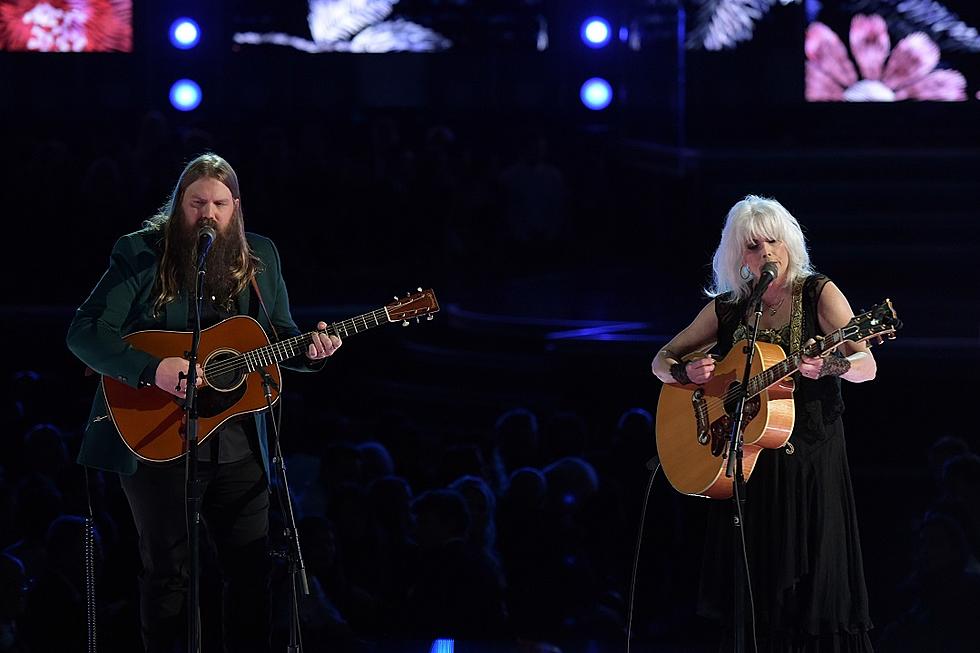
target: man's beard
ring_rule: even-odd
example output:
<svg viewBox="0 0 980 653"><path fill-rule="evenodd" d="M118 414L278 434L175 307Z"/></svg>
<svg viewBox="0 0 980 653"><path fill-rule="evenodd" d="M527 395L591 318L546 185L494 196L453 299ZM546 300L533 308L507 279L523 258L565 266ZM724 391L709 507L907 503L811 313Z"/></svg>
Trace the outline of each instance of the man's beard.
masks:
<svg viewBox="0 0 980 653"><path fill-rule="evenodd" d="M241 263L241 248L237 237L238 231L237 220L233 220L223 231L215 226L216 236L205 261L206 269L203 294L205 298L213 297L216 306L230 308L238 282L232 277L232 269ZM171 250L173 255L178 285L190 298L196 297L197 270L197 247L199 235L199 226L190 227L182 222Z"/></svg>

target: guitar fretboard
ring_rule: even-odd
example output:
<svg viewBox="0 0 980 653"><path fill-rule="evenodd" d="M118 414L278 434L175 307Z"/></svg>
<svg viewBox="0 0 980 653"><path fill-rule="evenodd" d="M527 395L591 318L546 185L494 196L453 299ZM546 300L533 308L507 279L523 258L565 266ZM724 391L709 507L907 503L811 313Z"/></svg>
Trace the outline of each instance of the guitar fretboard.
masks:
<svg viewBox="0 0 980 653"><path fill-rule="evenodd" d="M239 356L236 362L244 363L247 370L251 372L258 368L274 363L279 363L305 352L312 341L315 331L311 331L245 353ZM338 322L330 324L321 333L338 336L344 338L390 322L387 310L382 307L371 312Z"/></svg>
<svg viewBox="0 0 980 653"><path fill-rule="evenodd" d="M748 384L748 397L754 397L781 380L797 371L804 355L811 357L815 357L835 348L843 343L844 339L842 330L838 330L798 352L794 352L778 363L751 378Z"/></svg>

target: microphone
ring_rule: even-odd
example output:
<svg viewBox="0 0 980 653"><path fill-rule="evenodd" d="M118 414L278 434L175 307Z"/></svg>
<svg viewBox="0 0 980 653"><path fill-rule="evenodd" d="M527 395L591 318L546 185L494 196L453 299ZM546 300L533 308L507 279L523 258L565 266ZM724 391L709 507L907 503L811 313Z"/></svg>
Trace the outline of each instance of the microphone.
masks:
<svg viewBox="0 0 980 653"><path fill-rule="evenodd" d="M776 263L768 262L761 267L760 276L748 300L748 306L755 307L761 300L762 296L768 287L778 275L778 267Z"/></svg>
<svg viewBox="0 0 980 653"><path fill-rule="evenodd" d="M205 224L198 230L198 243L197 247L198 257L198 268L203 267L204 261L208 254L210 249L216 238L216 232L213 226L209 224Z"/></svg>

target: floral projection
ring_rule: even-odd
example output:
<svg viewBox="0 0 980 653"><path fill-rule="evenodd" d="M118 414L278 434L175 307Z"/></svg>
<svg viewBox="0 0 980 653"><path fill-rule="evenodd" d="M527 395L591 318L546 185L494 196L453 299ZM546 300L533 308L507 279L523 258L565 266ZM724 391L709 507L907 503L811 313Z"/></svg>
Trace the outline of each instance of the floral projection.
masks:
<svg viewBox="0 0 980 653"><path fill-rule="evenodd" d="M95 52L118 51L128 52L132 50L132 0L0 0L0 50L51 52Z"/></svg>
<svg viewBox="0 0 980 653"><path fill-rule="evenodd" d="M807 29L805 43L806 65L806 99L810 101L888 102L912 99L917 100L966 101L966 79L956 70L936 68L940 61L940 49L930 37L921 31L904 36L892 49L887 23L880 15L856 15L851 22L849 32L850 53L857 65L856 69L848 53L848 48L832 30L821 22L812 22Z"/></svg>

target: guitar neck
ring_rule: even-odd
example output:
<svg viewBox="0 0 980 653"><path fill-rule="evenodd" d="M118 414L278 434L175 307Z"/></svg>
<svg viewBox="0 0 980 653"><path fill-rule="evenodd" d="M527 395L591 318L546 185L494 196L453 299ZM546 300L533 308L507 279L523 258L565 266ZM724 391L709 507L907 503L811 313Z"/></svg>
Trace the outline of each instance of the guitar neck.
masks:
<svg viewBox="0 0 980 653"><path fill-rule="evenodd" d="M273 363L279 363L305 352L312 341L315 330L247 352L244 356L253 366L257 364L261 366ZM329 324L321 333L338 336L344 338L392 322L385 307L342 321Z"/></svg>
<svg viewBox="0 0 980 653"><path fill-rule="evenodd" d="M793 352L777 364L750 378L748 386L748 397L754 397L778 382L797 371L804 355L808 357L817 357L835 349L845 341L842 328L817 341L797 352Z"/></svg>

